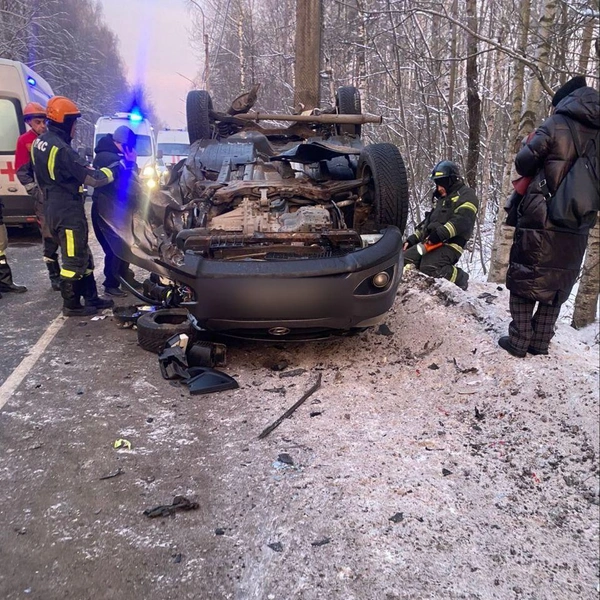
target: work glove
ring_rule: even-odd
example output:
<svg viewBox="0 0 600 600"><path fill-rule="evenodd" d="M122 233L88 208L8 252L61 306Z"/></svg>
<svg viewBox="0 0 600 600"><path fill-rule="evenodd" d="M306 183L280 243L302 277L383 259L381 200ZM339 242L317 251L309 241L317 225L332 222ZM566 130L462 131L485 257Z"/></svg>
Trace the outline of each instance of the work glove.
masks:
<svg viewBox="0 0 600 600"><path fill-rule="evenodd" d="M443 226L439 226L431 231L428 237L428 241L432 244L437 244L442 242L447 238L448 234L447 229Z"/></svg>
<svg viewBox="0 0 600 600"><path fill-rule="evenodd" d="M411 234L406 240L407 247L411 247L418 243L419 242L419 238L414 234Z"/></svg>

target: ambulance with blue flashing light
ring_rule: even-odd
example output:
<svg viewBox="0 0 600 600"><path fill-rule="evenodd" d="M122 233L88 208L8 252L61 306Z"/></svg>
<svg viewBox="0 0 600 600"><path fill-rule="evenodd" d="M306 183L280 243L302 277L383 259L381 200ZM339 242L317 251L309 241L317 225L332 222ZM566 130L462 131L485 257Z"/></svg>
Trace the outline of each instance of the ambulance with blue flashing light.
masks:
<svg viewBox="0 0 600 600"><path fill-rule="evenodd" d="M17 178L15 167L15 150L18 137L27 130L23 120L23 110L27 103L36 102L45 107L48 101L54 94L49 84L37 73L21 62L0 58L0 202L3 206L3 220L6 225L19 226L36 223L33 197L28 194Z"/></svg>
<svg viewBox="0 0 600 600"><path fill-rule="evenodd" d="M131 112L118 112L111 116L103 116L98 119L95 126L94 143L94 149L102 137L113 133L119 127L124 125L130 128L136 135L136 144L137 162L140 176L147 188L151 189L157 186L158 181L157 164L157 150L153 127L148 120L139 112L135 110Z"/></svg>

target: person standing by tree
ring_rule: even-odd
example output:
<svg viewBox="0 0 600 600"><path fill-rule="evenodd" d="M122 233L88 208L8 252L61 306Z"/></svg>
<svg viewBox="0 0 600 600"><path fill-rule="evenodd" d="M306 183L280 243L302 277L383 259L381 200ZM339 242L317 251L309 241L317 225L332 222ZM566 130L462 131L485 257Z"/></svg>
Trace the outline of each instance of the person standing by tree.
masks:
<svg viewBox="0 0 600 600"><path fill-rule="evenodd" d="M43 193L35 181L31 160L31 149L34 139L47 132L46 119L46 109L38 103L30 102L25 107L23 113L25 123L31 128L18 138L15 153L15 167L18 179L30 195L34 197L36 218L43 240L43 259L47 267L52 289L58 291L60 290L60 268L58 258L58 251L59 245L57 240L53 238L45 222L44 213Z"/></svg>
<svg viewBox="0 0 600 600"><path fill-rule="evenodd" d="M598 136L600 129L600 96L598 91L586 85L585 77L578 76L565 83L555 94L552 101L554 112L535 132L516 156L515 167L520 175L533 178L518 207L517 220L510 256L506 285L510 292L510 309L512 320L509 326L509 335L500 337L498 344L513 356L524 357L528 351L532 355L547 354L562 304L567 300L579 273L586 247L590 227L595 223L596 215L582 227L572 228L557 225L549 219L549 208L560 185L571 169L583 149L594 142L598 153ZM590 200L581 196L577 200L584 204ZM596 191L599 184L597 172L594 176ZM581 181L581 190L584 195L585 182Z"/></svg>
<svg viewBox="0 0 600 600"><path fill-rule="evenodd" d="M45 201L45 215L51 234L59 240L61 250L62 266L60 273L60 283L64 316L83 316L95 314L98 309L110 308L113 304L112 300L105 300L98 297L93 271L94 266L91 252L88 245L88 226L84 208L83 186L99 187L111 183L120 168L118 164L95 170L73 150L70 144L75 134L77 119L82 115L74 102L63 96L53 96L47 104L48 131L33 141L32 158L36 180L44 193ZM84 298L85 305L81 306L81 297Z"/></svg>
<svg viewBox="0 0 600 600"><path fill-rule="evenodd" d="M123 207L127 204L131 204L131 199L135 197L139 190L136 177L138 170L136 162L136 134L128 127L123 125L117 128L114 133L103 136L99 141L95 149L94 168L99 169L120 162L124 165L114 182L106 186L94 190L91 213L92 223L95 234L105 253L104 266L104 273L105 279L103 285L107 294L114 296L127 296L126 292L120 289L120 276L136 288L142 287L140 283L135 280L127 262L122 260L114 254L101 228L98 205L107 201L110 205L109 210L113 211L119 206Z"/></svg>
<svg viewBox="0 0 600 600"><path fill-rule="evenodd" d="M424 273L433 277L444 277L465 291L468 286L468 274L456 266L473 231L479 204L475 192L465 184L460 175L458 166L452 161L445 160L438 163L432 171L431 178L436 187L432 199L435 203L434 208L417 227L414 233L408 237L404 245L404 260L407 265L411 264Z"/></svg>

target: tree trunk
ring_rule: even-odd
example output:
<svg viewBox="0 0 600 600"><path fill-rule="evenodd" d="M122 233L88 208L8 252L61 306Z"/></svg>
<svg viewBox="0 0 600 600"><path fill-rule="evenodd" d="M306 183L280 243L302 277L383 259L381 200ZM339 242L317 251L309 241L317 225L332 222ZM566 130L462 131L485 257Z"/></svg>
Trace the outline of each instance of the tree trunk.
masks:
<svg viewBox="0 0 600 600"><path fill-rule="evenodd" d="M513 155L518 149L518 137L520 117L523 105L524 81L525 65L520 61L516 59L514 66L512 101L512 115L511 124L508 136L508 147L505 163L506 167L504 172L501 197L499 202L495 225L494 240L491 255L488 281L498 283L504 283L508 266L510 250L514 232L514 228L505 225L504 199L511 193L511 181L514 167L512 161ZM531 8L530 0L525 0L521 5L520 19L519 20L523 27L519 42L519 53L525 54L528 43Z"/></svg>
<svg viewBox="0 0 600 600"><path fill-rule="evenodd" d="M600 234L599 223L590 231L586 255L580 282L575 300L574 312L571 324L575 329L579 329L594 322L597 314L600 285Z"/></svg>
<svg viewBox="0 0 600 600"><path fill-rule="evenodd" d="M296 0L297 4L296 11L296 33L295 52L296 50L294 103L296 109L308 110L318 106L320 99L320 74L322 11L321 0Z"/></svg>
<svg viewBox="0 0 600 600"><path fill-rule="evenodd" d="M478 77L477 54L478 48L477 39L470 33L467 38L467 56L466 69L469 136L466 175L467 182L471 188L476 189L477 175L480 151L481 121L481 102L478 91ZM478 29L476 0L467 0L466 4L468 25L470 30L476 33Z"/></svg>

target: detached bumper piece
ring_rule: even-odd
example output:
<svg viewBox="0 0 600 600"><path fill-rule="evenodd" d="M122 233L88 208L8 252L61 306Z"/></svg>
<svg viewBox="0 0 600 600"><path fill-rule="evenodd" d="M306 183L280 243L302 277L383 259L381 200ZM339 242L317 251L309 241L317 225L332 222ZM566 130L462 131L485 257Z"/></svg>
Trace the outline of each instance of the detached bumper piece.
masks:
<svg viewBox="0 0 600 600"><path fill-rule="evenodd" d="M203 394L239 388L238 384L232 377L211 367L216 364L224 365L226 360L226 347L222 344L205 342L201 342L188 346L188 338L184 335L176 335L168 340L166 347L159 356L159 364L163 378L170 380L180 379L183 384L189 387L190 394L195 395ZM204 364L212 366L200 366Z"/></svg>

